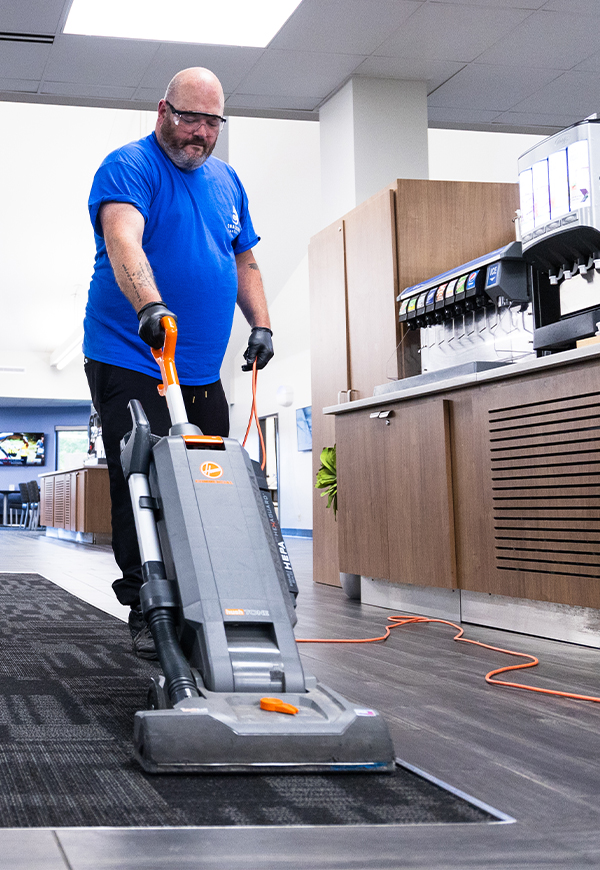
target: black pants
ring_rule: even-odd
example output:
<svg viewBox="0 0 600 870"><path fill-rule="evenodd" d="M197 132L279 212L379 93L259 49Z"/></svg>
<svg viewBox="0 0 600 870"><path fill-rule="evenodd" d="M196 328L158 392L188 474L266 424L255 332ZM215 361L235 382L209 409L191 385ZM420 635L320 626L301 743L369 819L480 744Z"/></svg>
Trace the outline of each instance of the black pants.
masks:
<svg viewBox="0 0 600 870"><path fill-rule="evenodd" d="M110 485L113 553L123 576L112 584L118 600L123 604L136 606L139 602L139 590L142 583L140 556L128 486L123 474L120 462L120 441L133 426L127 405L134 398L140 401L148 418L152 433L159 436L167 435L171 424L166 401L158 393L157 387L160 381L143 374L119 367L86 359L85 370L95 408L101 419L103 440L106 453ZM227 438L229 431L229 409L220 379L213 384L202 386L181 386L189 421L198 426L205 435L219 435Z"/></svg>

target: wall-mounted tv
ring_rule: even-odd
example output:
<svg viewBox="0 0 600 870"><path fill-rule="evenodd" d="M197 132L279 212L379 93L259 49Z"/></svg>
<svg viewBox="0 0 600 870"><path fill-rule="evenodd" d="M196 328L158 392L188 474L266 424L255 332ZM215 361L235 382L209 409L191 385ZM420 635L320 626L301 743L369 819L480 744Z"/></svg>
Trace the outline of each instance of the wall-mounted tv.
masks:
<svg viewBox="0 0 600 870"><path fill-rule="evenodd" d="M43 466L45 462L45 437L44 433L20 432L0 432L0 466Z"/></svg>

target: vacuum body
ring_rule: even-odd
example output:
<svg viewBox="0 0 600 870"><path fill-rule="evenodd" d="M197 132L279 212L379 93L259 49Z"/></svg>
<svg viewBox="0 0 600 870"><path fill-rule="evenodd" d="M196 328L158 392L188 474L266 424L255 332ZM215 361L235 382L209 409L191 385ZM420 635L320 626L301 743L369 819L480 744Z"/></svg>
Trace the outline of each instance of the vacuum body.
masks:
<svg viewBox="0 0 600 870"><path fill-rule="evenodd" d="M159 439L152 435L140 402L129 403L134 428L122 447L122 463L129 485L143 565L142 608L152 633L164 676L153 681L149 693L149 709L135 713L134 747L137 760L147 772L196 773L267 771L351 771L382 772L394 770L394 751L385 722L376 710L357 706L304 673L293 631L296 584L274 515L260 489L251 461L237 440L204 436L186 420L179 387L162 363L164 386L173 424L169 435Z"/></svg>

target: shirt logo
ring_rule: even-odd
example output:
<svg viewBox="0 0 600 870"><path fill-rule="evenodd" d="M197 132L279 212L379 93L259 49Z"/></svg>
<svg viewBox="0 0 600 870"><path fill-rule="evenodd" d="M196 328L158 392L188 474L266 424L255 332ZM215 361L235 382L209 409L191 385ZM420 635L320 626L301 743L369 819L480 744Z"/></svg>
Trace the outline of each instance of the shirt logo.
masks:
<svg viewBox="0 0 600 870"><path fill-rule="evenodd" d="M240 220L236 209L233 206L231 220L227 223L227 227L232 237L233 237L239 234L241 230Z"/></svg>

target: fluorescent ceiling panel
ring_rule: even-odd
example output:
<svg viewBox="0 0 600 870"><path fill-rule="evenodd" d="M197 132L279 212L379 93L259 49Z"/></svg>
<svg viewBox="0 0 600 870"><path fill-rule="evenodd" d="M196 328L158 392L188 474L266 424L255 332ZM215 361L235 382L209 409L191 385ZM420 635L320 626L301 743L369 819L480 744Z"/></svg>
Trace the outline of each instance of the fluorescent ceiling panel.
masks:
<svg viewBox="0 0 600 870"><path fill-rule="evenodd" d="M63 33L146 40L171 41L191 43L262 47L266 46L301 2L301 0L179 0L175 3L161 0L78 0L74 0Z"/></svg>

